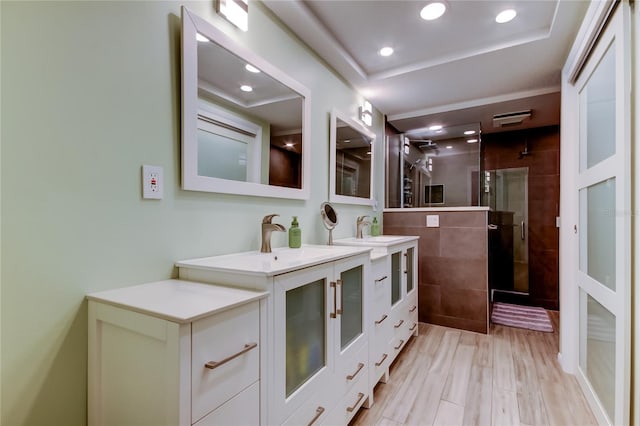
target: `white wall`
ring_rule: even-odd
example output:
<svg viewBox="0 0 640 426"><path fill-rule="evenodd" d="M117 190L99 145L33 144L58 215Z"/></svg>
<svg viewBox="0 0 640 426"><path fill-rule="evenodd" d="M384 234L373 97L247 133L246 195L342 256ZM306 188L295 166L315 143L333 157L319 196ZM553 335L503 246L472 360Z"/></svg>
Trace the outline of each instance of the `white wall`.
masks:
<svg viewBox="0 0 640 426"><path fill-rule="evenodd" d="M320 203L328 199L329 113L335 107L354 117L361 97L322 63L257 3L250 2L250 31L241 34L215 15L213 2L188 3L189 8L223 29L312 90L312 193L309 201L280 200L182 191L179 186L180 166L180 4L172 1L90 2L1 2L2 121L1 192L1 287L2 425L81 425L86 423L86 293L174 277L174 260L256 249L260 242L260 219L267 213L281 213L278 222L288 225L293 214L299 217L304 243L323 243L327 237L318 215ZM162 201L141 200L140 167L145 163L164 167L165 195ZM340 221L335 238L354 235L356 215L371 214L371 208L337 205ZM374 113L374 131L382 142L382 115ZM376 146L377 170L382 171L383 143ZM383 174L377 173L378 199L383 201ZM286 245L286 235L276 233L272 245Z"/></svg>

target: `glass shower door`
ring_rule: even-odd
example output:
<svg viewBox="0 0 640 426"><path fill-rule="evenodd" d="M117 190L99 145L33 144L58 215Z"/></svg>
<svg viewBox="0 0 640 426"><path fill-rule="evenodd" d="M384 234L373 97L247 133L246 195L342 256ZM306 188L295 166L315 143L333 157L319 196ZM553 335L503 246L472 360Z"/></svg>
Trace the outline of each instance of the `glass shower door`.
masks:
<svg viewBox="0 0 640 426"><path fill-rule="evenodd" d="M492 290L529 294L529 262L528 231L528 167L520 168L502 169L486 172L485 179L489 184L484 186L489 190L489 204L492 209L490 216L491 223L489 239L493 270L490 274Z"/></svg>

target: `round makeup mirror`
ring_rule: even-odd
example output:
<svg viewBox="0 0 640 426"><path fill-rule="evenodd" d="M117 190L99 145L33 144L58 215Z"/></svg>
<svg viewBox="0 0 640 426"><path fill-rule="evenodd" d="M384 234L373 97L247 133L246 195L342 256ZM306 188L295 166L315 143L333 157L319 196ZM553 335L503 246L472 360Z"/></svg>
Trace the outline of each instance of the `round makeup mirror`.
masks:
<svg viewBox="0 0 640 426"><path fill-rule="evenodd" d="M327 202L323 202L321 206L320 212L323 223L329 231L328 245L333 245L332 231L338 223L337 213L331 204Z"/></svg>

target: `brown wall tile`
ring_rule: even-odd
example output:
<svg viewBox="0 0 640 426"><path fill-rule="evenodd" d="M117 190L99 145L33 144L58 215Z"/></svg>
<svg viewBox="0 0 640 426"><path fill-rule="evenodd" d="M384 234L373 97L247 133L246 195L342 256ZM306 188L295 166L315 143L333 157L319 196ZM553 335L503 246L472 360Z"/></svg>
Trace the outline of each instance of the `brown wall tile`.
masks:
<svg viewBox="0 0 640 426"><path fill-rule="evenodd" d="M436 212L440 217L440 228L426 228L426 212L408 212L384 212L384 233L392 235L420 235L418 260L419 272L418 277L419 321L432 323L486 333L488 327L486 313L488 308L487 259L487 211L463 212Z"/></svg>
<svg viewBox="0 0 640 426"><path fill-rule="evenodd" d="M440 233L441 239L440 244L440 248L442 256L469 259L487 258L487 225L482 228L448 228L440 227Z"/></svg>

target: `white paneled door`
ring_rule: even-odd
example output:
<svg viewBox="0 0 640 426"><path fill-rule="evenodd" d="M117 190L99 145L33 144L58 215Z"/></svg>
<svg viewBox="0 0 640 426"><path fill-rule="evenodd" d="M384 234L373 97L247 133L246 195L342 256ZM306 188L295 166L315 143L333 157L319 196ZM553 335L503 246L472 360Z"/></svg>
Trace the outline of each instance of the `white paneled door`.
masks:
<svg viewBox="0 0 640 426"><path fill-rule="evenodd" d="M629 424L630 381L631 253L630 117L628 7L622 2L610 19L595 45L576 82L578 99L579 149L577 167L578 224L574 229L577 235L578 253L577 276L578 292L578 378L596 414L604 424Z"/></svg>

